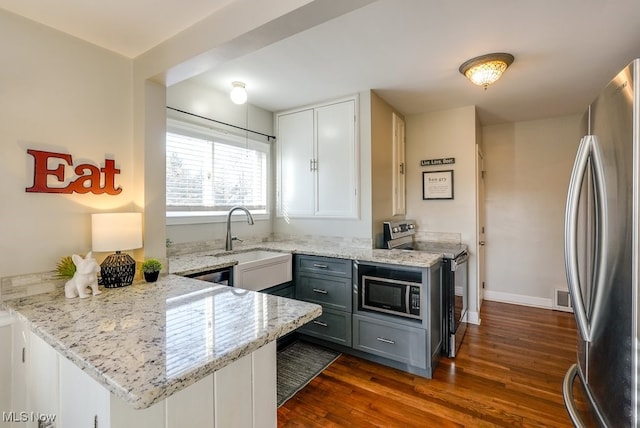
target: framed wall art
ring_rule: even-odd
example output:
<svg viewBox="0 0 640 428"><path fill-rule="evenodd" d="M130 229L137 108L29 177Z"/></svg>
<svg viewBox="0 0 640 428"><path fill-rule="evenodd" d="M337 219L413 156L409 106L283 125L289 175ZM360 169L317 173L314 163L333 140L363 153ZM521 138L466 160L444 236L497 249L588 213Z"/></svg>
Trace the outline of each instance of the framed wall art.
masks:
<svg viewBox="0 0 640 428"><path fill-rule="evenodd" d="M446 199L454 199L453 174L453 170L442 170L440 171L427 171L423 172L423 200Z"/></svg>

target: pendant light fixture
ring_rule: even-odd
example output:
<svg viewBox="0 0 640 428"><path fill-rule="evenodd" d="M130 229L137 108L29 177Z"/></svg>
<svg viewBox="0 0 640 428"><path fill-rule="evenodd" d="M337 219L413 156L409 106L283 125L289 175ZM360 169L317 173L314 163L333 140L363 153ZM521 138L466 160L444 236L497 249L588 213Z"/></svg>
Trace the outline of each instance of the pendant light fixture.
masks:
<svg viewBox="0 0 640 428"><path fill-rule="evenodd" d="M230 93L230 97L232 101L236 104L244 104L247 100L247 93L245 85L243 82L235 81L232 84L232 89Z"/></svg>
<svg viewBox="0 0 640 428"><path fill-rule="evenodd" d="M506 53L492 53L473 58L465 62L459 67L459 71L469 79L473 83L479 86L483 86L485 90L491 84L498 80L509 65L513 63L514 59L513 55Z"/></svg>

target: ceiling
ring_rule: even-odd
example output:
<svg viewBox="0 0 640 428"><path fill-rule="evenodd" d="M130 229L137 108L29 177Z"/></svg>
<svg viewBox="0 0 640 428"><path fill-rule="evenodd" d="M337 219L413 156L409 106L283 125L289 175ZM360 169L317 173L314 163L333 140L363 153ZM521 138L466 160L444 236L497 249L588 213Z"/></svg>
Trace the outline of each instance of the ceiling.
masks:
<svg viewBox="0 0 640 428"><path fill-rule="evenodd" d="M272 111L278 111L371 89L405 115L476 105L482 124L523 121L581 112L618 70L640 54L640 0L538 0L534 1L486 0L480 3L463 0L379 0L361 8L221 65L193 79L220 91L228 92L234 79L246 82L250 103ZM105 2L88 2L84 0L60 0L56 2L37 0L0 0L1 7L133 58L235 0L112 0ZM458 66L469 58L492 52L510 52L516 59L502 79L485 90L472 84L458 72Z"/></svg>

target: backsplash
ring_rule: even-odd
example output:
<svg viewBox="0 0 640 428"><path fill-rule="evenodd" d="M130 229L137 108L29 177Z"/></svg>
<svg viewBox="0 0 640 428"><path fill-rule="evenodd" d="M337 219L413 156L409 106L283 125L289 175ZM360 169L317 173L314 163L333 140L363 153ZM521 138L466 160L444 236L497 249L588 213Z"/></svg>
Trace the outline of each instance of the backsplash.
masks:
<svg viewBox="0 0 640 428"><path fill-rule="evenodd" d="M443 243L452 244L461 244L461 234L453 232L435 232L423 231L417 230L414 236L414 241L423 241Z"/></svg>
<svg viewBox="0 0 640 428"><path fill-rule="evenodd" d="M211 251L216 253L225 251L225 239L215 239L217 240L203 241L196 241L180 243L173 243L167 247L167 257L177 256L181 255L201 252L206 251ZM264 239L254 239L248 238L241 242L235 241L233 243L234 247L250 244L251 245L256 245L262 242L269 241Z"/></svg>
<svg viewBox="0 0 640 428"><path fill-rule="evenodd" d="M0 278L0 301L20 298L53 291L57 288L63 288L65 280L57 277L56 271L49 271L51 272L36 273L21 275Z"/></svg>
<svg viewBox="0 0 640 428"><path fill-rule="evenodd" d="M269 238L257 239L253 239L249 238L240 242L234 241L234 249L241 249L248 246L256 246L262 243L269 242L286 242L305 243L324 244L332 246L345 247L354 247L368 249L372 248L372 240L363 238L350 238L330 236L304 235L290 235L278 233L279 234L272 234ZM217 253L225 251L225 240L222 239L207 241L197 241L181 243L172 243L167 249L167 257L175 256L206 251L212 251Z"/></svg>
<svg viewBox="0 0 640 428"><path fill-rule="evenodd" d="M305 243L321 245L368 249L372 248L372 239L362 238L347 237L335 236L302 235L290 235L279 233L272 235L271 241L286 242Z"/></svg>

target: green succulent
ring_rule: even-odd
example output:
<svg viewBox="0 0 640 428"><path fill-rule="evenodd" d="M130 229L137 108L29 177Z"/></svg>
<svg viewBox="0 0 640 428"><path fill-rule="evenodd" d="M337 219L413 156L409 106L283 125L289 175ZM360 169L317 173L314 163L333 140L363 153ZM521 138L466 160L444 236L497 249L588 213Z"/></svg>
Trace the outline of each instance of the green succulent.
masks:
<svg viewBox="0 0 640 428"><path fill-rule="evenodd" d="M76 271L76 267L73 261L71 256L65 256L60 259L56 266L57 277L69 279L73 277Z"/></svg>
<svg viewBox="0 0 640 428"><path fill-rule="evenodd" d="M142 263L142 271L146 273L156 272L157 271L161 271L161 270L163 266L161 262L157 259L153 258L149 258Z"/></svg>

